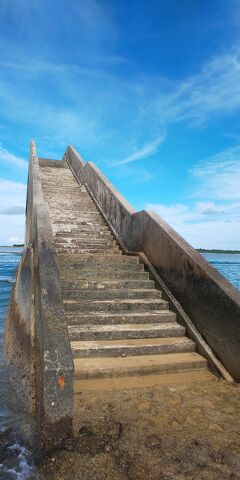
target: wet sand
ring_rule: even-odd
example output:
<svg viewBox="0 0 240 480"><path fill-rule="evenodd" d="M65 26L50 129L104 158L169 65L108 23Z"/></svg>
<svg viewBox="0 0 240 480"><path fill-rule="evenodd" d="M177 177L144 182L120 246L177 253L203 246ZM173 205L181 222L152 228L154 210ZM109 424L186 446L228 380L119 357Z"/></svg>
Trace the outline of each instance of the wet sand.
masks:
<svg viewBox="0 0 240 480"><path fill-rule="evenodd" d="M44 480L212 480L233 480L240 479L240 386L229 384L206 373L194 377L190 374L170 377L162 375L160 380L155 377L146 377L146 381L142 383L138 377L130 384L125 378L120 381L83 382L81 394L75 395L75 440L68 443L63 450L54 453L39 466L38 470Z"/></svg>

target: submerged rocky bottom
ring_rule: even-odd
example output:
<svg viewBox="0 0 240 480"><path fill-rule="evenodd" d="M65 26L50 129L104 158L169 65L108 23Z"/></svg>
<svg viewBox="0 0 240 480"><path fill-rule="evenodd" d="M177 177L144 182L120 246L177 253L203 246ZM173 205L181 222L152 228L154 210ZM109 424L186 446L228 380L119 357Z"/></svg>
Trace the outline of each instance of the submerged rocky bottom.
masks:
<svg viewBox="0 0 240 480"><path fill-rule="evenodd" d="M0 480L16 480L38 479L34 460L35 452L31 452L27 447L22 440L22 433L29 437L32 433L33 429L29 418L24 417L23 415L17 414L8 408L8 397L13 394L9 389L8 376L8 369L3 367L0 370L0 434Z"/></svg>
<svg viewBox="0 0 240 480"><path fill-rule="evenodd" d="M156 377L146 377L146 383L139 388L133 388L128 379L122 379L119 385L111 385L111 381L102 382L99 389L98 382L89 383L91 390L83 383L82 393L75 396L75 438L66 442L62 449L51 453L39 465L36 461L39 452L31 452L21 443L16 426L20 424L21 418L15 417L15 421L0 429L0 480L168 480L240 480L240 427L239 404L240 386L228 383L205 372L198 374L194 372L195 378L191 378L191 373L172 376L170 383L166 376Z"/></svg>
<svg viewBox="0 0 240 480"><path fill-rule="evenodd" d="M112 390L84 391L75 397L75 424L76 436L75 440L67 443L63 449L52 454L37 468L43 480L193 480L240 480L240 434L239 397L240 387L214 378L208 379L203 378L197 382L174 383L138 389Z"/></svg>

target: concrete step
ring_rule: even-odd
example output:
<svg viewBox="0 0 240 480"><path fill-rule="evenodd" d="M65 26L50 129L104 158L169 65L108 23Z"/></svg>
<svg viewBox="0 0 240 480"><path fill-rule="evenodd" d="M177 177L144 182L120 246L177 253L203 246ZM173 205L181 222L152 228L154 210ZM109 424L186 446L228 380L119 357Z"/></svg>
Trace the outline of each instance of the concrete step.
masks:
<svg viewBox="0 0 240 480"><path fill-rule="evenodd" d="M147 289L147 290L151 289L152 291L155 289L155 285L154 281L150 280L137 280L114 280L106 281L86 280L70 281L66 280L62 280L61 284L63 292L71 290L77 292L83 289L94 290L101 290L99 291L118 289Z"/></svg>
<svg viewBox="0 0 240 480"><path fill-rule="evenodd" d="M81 208L76 208L75 209L73 205L68 206L68 208L64 208L64 204L63 206L56 207L52 207L51 210L52 215L60 216L64 217L64 213L66 216L66 218L70 218L74 216L75 215L85 220L88 219L92 221L100 219L104 219L103 218L100 213L96 210L91 211L89 210L81 210Z"/></svg>
<svg viewBox="0 0 240 480"><path fill-rule="evenodd" d="M84 235L94 235L95 233L100 234L102 235L111 233L109 229L103 225L101 227L97 227L93 225L81 225L83 226L78 225L78 228L74 228L74 224L61 225L57 225L53 222L53 231L55 235L61 235L62 231L64 233L62 234L68 233L70 237L72 233L73 235L77 235L81 233Z"/></svg>
<svg viewBox="0 0 240 480"><path fill-rule="evenodd" d="M100 217L94 219L89 216L88 217L81 214L83 212L79 211L75 213L73 212L72 212L67 215L62 213L64 212L60 211L55 213L50 210L50 215L52 220L52 224L59 223L60 218L62 220L61 224L65 224L62 222L75 224L76 228L80 224L89 226L89 225L95 228L106 226L106 224L102 218Z"/></svg>
<svg viewBox="0 0 240 480"><path fill-rule="evenodd" d="M66 246L56 245L56 249L57 253L64 254L72 253L81 254L85 254L83 253L90 254L88 253L102 254L102 255L111 253L114 254L122 254L122 253L118 247L108 247L110 248L105 247L97 248L93 246L94 247L83 247L71 245Z"/></svg>
<svg viewBox="0 0 240 480"><path fill-rule="evenodd" d="M51 218L53 218L54 222L54 223L62 225L69 224L74 224L74 226L78 227L79 225L83 225L92 226L93 228L98 224L106 227L107 225L103 218L99 217L98 219L93 222L94 219L89 218L91 219L86 218L86 216L80 216L79 212L79 210L77 214L73 216L74 222L69 214L71 213L69 212L65 214L67 215L62 215L60 214L54 215L50 209Z"/></svg>
<svg viewBox="0 0 240 480"><path fill-rule="evenodd" d="M80 302L82 300L94 300L98 299L102 300L123 299L146 299L161 298L161 291L156 289L149 289L151 290L143 289L129 289L131 290L123 289L115 289L111 290L101 289L82 289L77 291L62 289L64 300L74 299Z"/></svg>
<svg viewBox="0 0 240 480"><path fill-rule="evenodd" d="M116 241L109 233L105 234L98 232L91 233L85 234L80 233L76 235L73 234L69 235L62 235L62 232L60 232L54 236L54 241L57 243L63 243L78 244L83 243L87 244L91 243L98 244L109 244L116 245L117 243Z"/></svg>
<svg viewBox="0 0 240 480"><path fill-rule="evenodd" d="M175 322L176 323L162 323L156 324L152 323L148 324L127 324L105 325L69 325L68 327L69 337L71 341L75 341L113 339L117 340L119 339L150 338L176 337L185 335L185 328Z"/></svg>
<svg viewBox="0 0 240 480"><path fill-rule="evenodd" d="M102 219L102 217L98 211L91 205L89 205L83 206L81 203L77 204L68 203L64 204L60 207L54 207L53 204L55 202L48 202L50 210L51 210L53 216L60 215L64 216L65 217L68 213L71 219L71 216L79 216L79 218L81 218L98 219L98 218Z"/></svg>
<svg viewBox="0 0 240 480"><path fill-rule="evenodd" d="M68 203L63 203L61 206L57 207L54 201L48 201L48 204L53 216L59 215L58 214L63 216L64 218L68 214L71 216L78 216L81 218L83 213L83 215L84 219L87 215L88 218L96 218L96 220L99 216L102 220L102 217L98 210L92 205L84 205L83 206L81 202L77 203L74 203L74 204L69 201Z"/></svg>
<svg viewBox="0 0 240 480"><path fill-rule="evenodd" d="M81 230L77 230L73 232L67 232L62 230L57 232L56 231L55 237L56 239L60 238L65 239L89 239L89 235L91 235L91 238L98 239L115 240L112 234L108 230L104 231L98 231L96 230L91 232L91 233L87 230L83 231Z"/></svg>
<svg viewBox="0 0 240 480"><path fill-rule="evenodd" d="M74 246L83 246L87 248L92 246L97 247L109 247L114 246L116 245L116 241L111 239L97 238L91 236L87 238L89 239L87 241L86 238L69 238L55 237L54 242L58 245L69 246L67 245Z"/></svg>
<svg viewBox="0 0 240 480"><path fill-rule="evenodd" d="M96 323L100 325L133 324L139 323L140 324L147 324L152 323L156 324L161 323L169 323L176 322L176 314L169 310L151 310L153 311L141 312L121 312L116 313L110 312L90 312L92 311L84 312L80 311L68 312L66 310L65 315L66 321L68 325L95 325Z"/></svg>
<svg viewBox="0 0 240 480"><path fill-rule="evenodd" d="M64 201L67 197L68 198L70 202L75 196L78 200L82 197L86 199L89 198L85 189L84 191L84 187L77 186L77 188L74 184L70 184L68 185L63 187L61 184L57 185L46 184L44 181L43 191L46 198L54 199L55 197L58 202L60 197L61 199L61 196ZM72 195L68 193L71 191Z"/></svg>
<svg viewBox="0 0 240 480"><path fill-rule="evenodd" d="M112 357L127 356L140 355L138 356L147 355L154 355L174 353L189 352L195 351L195 343L186 337L168 337L166 338L151 338L133 339L82 341L71 341L71 347L74 358L99 357Z"/></svg>
<svg viewBox="0 0 240 480"><path fill-rule="evenodd" d="M69 225L74 225L74 227L78 228L82 228L82 227L94 230L94 229L101 228L99 229L107 228L106 222L103 221L105 220L99 220L94 222L90 221L92 220L80 219L78 214L72 218L68 216L64 217L59 215L55 216L53 216L50 210L50 214L54 227L59 227L64 226L64 228Z"/></svg>
<svg viewBox="0 0 240 480"><path fill-rule="evenodd" d="M95 301L89 300L80 301L72 300L63 300L65 311L68 312L78 311L79 312L108 312L106 311L118 313L119 312L146 312L150 310L155 310L168 309L168 302L164 300L160 299L135 299L137 300L129 299L115 299L113 300L93 300Z"/></svg>
<svg viewBox="0 0 240 480"><path fill-rule="evenodd" d="M106 226L106 224L103 220L99 219L94 221L81 219L80 221L79 219L80 215L78 214L74 216L62 217L61 221L60 223L61 214L54 216L50 212L51 219L53 226L58 225L58 229L60 225L64 226L70 223L74 225L78 228L82 227L89 228L93 231L98 230L96 229L101 229Z"/></svg>
<svg viewBox="0 0 240 480"><path fill-rule="evenodd" d="M158 372L161 374L153 374L138 376L126 376L111 378L81 379L79 380L75 379L74 384L74 394L81 394L84 392L90 393L94 392L96 393L100 392L106 395L110 395L114 391L138 389L140 390L148 388L152 389L156 387L168 386L172 389L172 385L186 386L187 384L190 391L196 383L209 384L216 381L216 377L207 368L203 369L188 370L175 372Z"/></svg>
<svg viewBox="0 0 240 480"><path fill-rule="evenodd" d="M81 204L79 203L89 204L95 207L95 204L89 198L85 197L83 200L82 196L86 195L85 192L81 192L81 190L73 188L72 186L67 187L67 189L63 189L59 187L59 191L57 192L51 190L54 188L50 186L48 187L43 189L44 197L49 204L57 209L60 205L59 204L59 200L60 198L63 205L70 204ZM70 195L66 192L70 190L71 191ZM50 193L49 193L48 189L52 191ZM75 197L75 200L72 199Z"/></svg>
<svg viewBox="0 0 240 480"><path fill-rule="evenodd" d="M68 271L77 271L83 273L81 274L88 273L92 273L94 274L100 272L110 272L108 273L114 272L118 273L123 272L144 272L144 266L139 263L130 263L124 262L112 263L108 264L107 262L98 264L97 262L92 263L88 262L87 263L83 262L73 263L68 264L60 264L60 268L61 272Z"/></svg>
<svg viewBox="0 0 240 480"><path fill-rule="evenodd" d="M111 255L105 255L103 258L98 255L94 255L88 254L90 255L58 255L58 265L71 264L81 264L88 265L92 263L97 265L114 264L139 264L139 258L136 256L129 256L125 255L119 256Z"/></svg>
<svg viewBox="0 0 240 480"><path fill-rule="evenodd" d="M112 271L104 271L104 269L95 271L83 272L79 269L65 269L61 267L60 271L60 275L63 280L79 280L83 281L83 280L91 282L104 282L112 280L127 280L131 281L136 280L149 280L149 276L148 272L140 271L116 271L118 270Z"/></svg>
<svg viewBox="0 0 240 480"><path fill-rule="evenodd" d="M110 231L106 228L105 227L95 228L90 228L85 226L81 227L80 226L76 229L73 228L73 226L65 228L66 227L62 225L57 226L53 223L53 231L54 235L59 236L63 235L64 236L68 236L66 235L67 233L70 237L79 236L88 237L93 235L108 236L110 235L110 238L113 238Z"/></svg>
<svg viewBox="0 0 240 480"><path fill-rule="evenodd" d="M205 359L195 352L189 352L187 353L181 353L157 355L137 356L109 358L81 358L74 359L75 375L76 380L92 378L120 377L122 376L158 374L170 372L180 372L188 370L201 370L207 368L207 361Z"/></svg>
<svg viewBox="0 0 240 480"><path fill-rule="evenodd" d="M89 201L84 201L78 198L77 200L73 201L69 199L68 199L64 202L60 203L58 202L56 197L48 200L51 205L51 209L54 211L62 211L67 213L68 212L70 213L76 211L76 212L80 212L84 215L88 215L92 217L101 216L99 217L103 218L102 215L93 202Z"/></svg>

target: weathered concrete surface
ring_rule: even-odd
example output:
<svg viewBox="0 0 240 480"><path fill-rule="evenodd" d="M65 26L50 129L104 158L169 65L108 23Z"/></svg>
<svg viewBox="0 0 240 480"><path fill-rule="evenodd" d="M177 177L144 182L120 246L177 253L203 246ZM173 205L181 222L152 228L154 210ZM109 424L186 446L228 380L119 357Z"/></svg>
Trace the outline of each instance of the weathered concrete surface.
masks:
<svg viewBox="0 0 240 480"><path fill-rule="evenodd" d="M48 206L44 204L38 208L38 233L35 247L37 263L36 268L39 274L35 276L36 327L37 389L41 442L45 449L51 449L62 444L63 440L72 436L72 427L73 363L63 306L57 261L53 240Z"/></svg>
<svg viewBox="0 0 240 480"><path fill-rule="evenodd" d="M90 480L240 480L240 418L237 413L239 408L239 386L231 385L202 373L196 373L196 379L191 378L192 374L185 374L177 381L173 374L171 381L163 375L159 384L159 377L147 377L145 383L138 383L139 379L132 379L130 385L125 379L121 382L111 380L102 382L83 382L81 394L75 396L75 425L76 437L74 442L67 443L61 452L56 452L43 463L39 470L45 480Z"/></svg>
<svg viewBox="0 0 240 480"><path fill-rule="evenodd" d="M207 361L195 352L196 344L185 337L185 329L177 324L175 315L166 315L169 309L168 301L162 300L160 291L150 281L147 273L137 257L122 254L113 236L108 229L103 217L83 184L77 182L70 170L57 169L48 165L41 168L44 201L48 202L53 227L56 252L58 258L65 314L70 334L78 325L78 338L71 338L71 347L74 360L75 373L74 392L83 378L111 376L147 375L153 372L160 373L168 371L176 371L207 368ZM96 340L94 331L103 324L117 327L120 338L114 338L111 329L105 330L105 336ZM153 313L157 322L161 322L161 328L155 329L151 325ZM82 326L88 333L88 339L82 339ZM136 335L137 327L141 322L145 323ZM165 323L166 319L172 322L171 328ZM88 328L90 322L93 328ZM124 328L129 322L128 329Z"/></svg>
<svg viewBox="0 0 240 480"><path fill-rule="evenodd" d="M34 414L36 407L35 382L36 355L34 342L35 340L35 320L33 298L33 281L32 252L31 248L25 248L20 263L17 274L17 280L12 292L8 313L5 326L5 352L6 362L10 376L9 380L12 390L9 400L12 407L16 410Z"/></svg>
<svg viewBox="0 0 240 480"><path fill-rule="evenodd" d="M16 283L11 296L9 311L5 329L6 361L10 368L13 393L11 400L19 411L23 411L33 415L36 421L36 427L35 438L38 448L46 450L60 446L65 439L72 435L73 363L61 295L59 275L48 207L43 201L42 188L35 142L31 146L29 168L26 215L26 226L25 247L22 260L17 273Z"/></svg>
<svg viewBox="0 0 240 480"><path fill-rule="evenodd" d="M123 246L131 251L142 251L158 271L168 287L182 306L200 333L228 371L236 380L240 382L240 292L235 288L219 273L212 267L179 235L155 213L143 211L137 213L102 174L93 163L85 163L73 147L69 146L64 157L79 180L86 183L91 193L101 208L112 229L119 237Z"/></svg>

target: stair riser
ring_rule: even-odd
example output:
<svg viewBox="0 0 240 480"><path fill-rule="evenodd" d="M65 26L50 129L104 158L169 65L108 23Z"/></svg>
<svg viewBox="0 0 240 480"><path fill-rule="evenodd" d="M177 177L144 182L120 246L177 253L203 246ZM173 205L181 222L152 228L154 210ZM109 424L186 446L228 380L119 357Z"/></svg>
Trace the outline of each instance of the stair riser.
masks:
<svg viewBox="0 0 240 480"><path fill-rule="evenodd" d="M111 340L132 339L155 338L180 337L185 335L185 328L177 325L172 328L167 328L155 330L138 330L108 331L83 331L77 332L77 326L75 331L69 326L69 337L71 341L81 341L104 340Z"/></svg>
<svg viewBox="0 0 240 480"><path fill-rule="evenodd" d="M55 236L67 233L69 236L73 235L78 235L82 234L87 236L92 235L90 236L97 234L99 235L104 234L109 234L109 230L106 228L102 226L98 227L95 227L91 225L85 226L87 225L79 225L79 228L75 229L73 228L75 224L58 225L58 227L55 223L53 226L53 231Z"/></svg>
<svg viewBox="0 0 240 480"><path fill-rule="evenodd" d="M93 203L87 202L77 201L73 203L71 201L68 196L68 200L66 197L60 207L56 206L55 199L53 198L48 198L48 202L50 206L52 211L55 212L61 210L62 212L66 212L69 211L70 206L71 208L71 212L79 211L77 212L79 213L82 211L91 214L95 213L96 215L100 215L98 211Z"/></svg>
<svg viewBox="0 0 240 480"><path fill-rule="evenodd" d="M104 303L104 305L99 302L83 302L85 301L77 303L68 303L64 302L64 307L66 312L72 312L76 311L80 313L81 312L86 312L90 311L95 312L138 312L146 312L146 311L166 309L168 308L166 303L162 303L158 302L156 304L151 302L149 303L133 303L135 304L127 303L117 303L117 301L113 303Z"/></svg>
<svg viewBox="0 0 240 480"><path fill-rule="evenodd" d="M122 263L114 264L108 264L86 263L80 262L77 264L72 263L69 265L60 265L60 269L62 273L69 272L78 272L82 274L92 274L94 275L100 273L100 274L108 272L111 273L117 273L115 274L121 273L144 272L144 267L140 264L129 264L125 263L121 264Z"/></svg>
<svg viewBox="0 0 240 480"><path fill-rule="evenodd" d="M59 239L63 240L64 239L68 240L68 239L72 240L74 239L78 240L87 239L89 240L89 235L91 235L91 239L98 240L100 239L108 241L114 241L114 239L110 232L104 232L102 233L98 231L99 232L88 232L90 231L85 232L79 231L74 233L70 232L60 231L55 234L55 241Z"/></svg>
<svg viewBox="0 0 240 480"><path fill-rule="evenodd" d="M141 313L133 316L124 314L112 315L110 313L106 315L89 315L85 313L80 313L76 312L71 314L66 314L66 321L68 325L94 325L97 323L104 325L127 324L133 324L138 323L142 324L157 323L155 324L163 323L167 323L176 322L176 316L173 312L157 314L153 314L150 310L147 316L141 316Z"/></svg>
<svg viewBox="0 0 240 480"><path fill-rule="evenodd" d="M136 280L131 281L123 280L119 280L115 281L113 280L109 282L84 281L74 282L61 281L61 283L63 292L67 291L67 292L71 291L78 292L83 289L94 290L99 290L104 292L105 290L122 289L122 288L127 290L130 289L151 289L153 292L155 289L154 282L150 280L145 280L147 281L141 280L142 281Z"/></svg>
<svg viewBox="0 0 240 480"><path fill-rule="evenodd" d="M89 248L95 247L93 248L111 248L117 246L116 241L103 239L101 238L95 239L97 238L91 238L86 241L86 239L82 238L60 238L62 237L57 238L55 237L54 241L56 246L63 247L69 247L69 246L74 248L78 247Z"/></svg>
<svg viewBox="0 0 240 480"><path fill-rule="evenodd" d="M117 257L112 255L105 256L104 258L94 255L77 255L73 256L69 255L60 255L58 258L58 265L70 265L74 264L88 265L105 265L104 266L111 264L124 264L128 265L139 264L139 260L138 257L122 256Z"/></svg>
<svg viewBox="0 0 240 480"><path fill-rule="evenodd" d="M79 301L82 300L93 300L98 299L102 300L123 299L146 299L155 298L153 299L161 298L161 292L153 289L149 291L139 290L120 290L116 289L112 291L105 290L103 289L93 290L89 290L69 291L63 290L63 299L75 299Z"/></svg>
<svg viewBox="0 0 240 480"><path fill-rule="evenodd" d="M120 357L123 355L127 356L131 356L138 355L138 356L145 355L154 355L176 353L182 353L191 352L195 351L195 344L185 342L187 343L169 345L135 346L122 347L94 348L89 348L88 350L80 349L79 350L74 348L72 349L73 357L76 358L106 357Z"/></svg>
<svg viewBox="0 0 240 480"><path fill-rule="evenodd" d="M113 378L130 376L149 375L153 374L170 373L175 373L194 370L206 370L206 364L200 360L198 362L180 363L173 365L155 365L137 366L129 368L113 369L101 369L89 370L75 371L75 380L99 378Z"/></svg>
<svg viewBox="0 0 240 480"><path fill-rule="evenodd" d="M75 254L73 253L80 254L93 254L93 253L97 254L108 255L109 253L116 254L121 254L121 251L117 248L90 248L83 248L71 246L65 247L64 248L59 246L59 248L57 245L56 249L58 254L70 254L68 253Z"/></svg>
<svg viewBox="0 0 240 480"><path fill-rule="evenodd" d="M96 222L101 223L99 222L104 222L103 218L99 215L99 213L89 211L87 212L76 209L76 210L71 207L71 209L65 209L61 208L57 209L51 209L51 215L52 217L57 219L68 220L69 224L69 220L76 217L82 221L86 221L94 223Z"/></svg>
<svg viewBox="0 0 240 480"><path fill-rule="evenodd" d="M146 272L104 272L100 272L100 271L92 273L91 272L85 273L80 272L82 271L62 271L62 269L60 274L62 279L68 280L78 280L82 282L90 282L94 283L98 278L98 283L105 280L105 281L116 280L116 281L121 280L133 281L136 280L145 280L145 281L149 280L149 274Z"/></svg>
<svg viewBox="0 0 240 480"><path fill-rule="evenodd" d="M94 221L90 220L82 218L81 219L79 215L74 216L72 220L69 215L64 218L61 214L60 219L58 214L55 219L51 212L51 217L54 223L55 228L56 227L61 226L68 226L68 225L81 228L81 227L88 228L94 230L97 228L107 228L106 223L102 220L98 219L98 221L92 222Z"/></svg>

